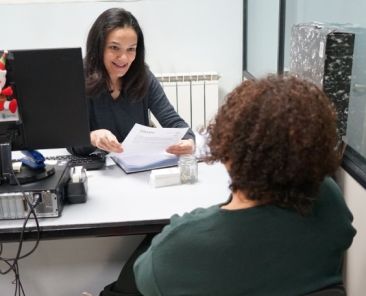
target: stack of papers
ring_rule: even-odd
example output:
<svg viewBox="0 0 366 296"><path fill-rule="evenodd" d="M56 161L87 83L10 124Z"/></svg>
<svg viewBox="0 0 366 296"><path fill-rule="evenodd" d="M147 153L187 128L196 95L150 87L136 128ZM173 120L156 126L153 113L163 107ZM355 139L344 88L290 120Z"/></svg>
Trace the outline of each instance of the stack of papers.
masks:
<svg viewBox="0 0 366 296"><path fill-rule="evenodd" d="M111 158L127 173L131 173L138 172L177 165L178 157L165 151L168 147L179 142L186 133L189 128L155 128L144 126L136 123L122 144L124 151L121 153L112 153Z"/></svg>

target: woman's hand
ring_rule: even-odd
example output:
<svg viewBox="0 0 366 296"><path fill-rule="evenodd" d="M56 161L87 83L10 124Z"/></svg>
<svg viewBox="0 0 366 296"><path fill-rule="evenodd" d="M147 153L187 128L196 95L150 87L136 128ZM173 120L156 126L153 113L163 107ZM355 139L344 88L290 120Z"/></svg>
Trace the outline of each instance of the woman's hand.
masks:
<svg viewBox="0 0 366 296"><path fill-rule="evenodd" d="M171 153L177 155L187 154L191 154L193 153L195 149L195 145L193 140L192 139L188 139L186 140L180 140L177 144L170 146L166 149L166 152Z"/></svg>
<svg viewBox="0 0 366 296"><path fill-rule="evenodd" d="M109 130L105 129L99 129L91 132L90 135L92 145L98 148L108 152L114 152L119 153L123 152L123 149L122 144L120 144L114 134L112 134Z"/></svg>

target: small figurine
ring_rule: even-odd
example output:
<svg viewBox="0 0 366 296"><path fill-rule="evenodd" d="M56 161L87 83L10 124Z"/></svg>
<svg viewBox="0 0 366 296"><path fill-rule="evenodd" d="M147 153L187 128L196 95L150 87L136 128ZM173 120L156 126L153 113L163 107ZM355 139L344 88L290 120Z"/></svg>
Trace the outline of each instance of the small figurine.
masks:
<svg viewBox="0 0 366 296"><path fill-rule="evenodd" d="M4 88L4 87L6 83L6 76L7 72L5 67L6 61L6 57L7 53L5 50L0 59L0 111L7 110L14 114L17 110L18 105L17 104L17 100L13 97L13 90L10 85Z"/></svg>

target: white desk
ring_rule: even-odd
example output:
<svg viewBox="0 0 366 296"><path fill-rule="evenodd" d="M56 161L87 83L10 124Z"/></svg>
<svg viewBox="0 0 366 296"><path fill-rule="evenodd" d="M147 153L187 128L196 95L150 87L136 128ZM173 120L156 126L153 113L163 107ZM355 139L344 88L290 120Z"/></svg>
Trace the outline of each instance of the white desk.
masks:
<svg viewBox="0 0 366 296"><path fill-rule="evenodd" d="M139 234L160 231L163 226L168 223L170 217L175 213L182 214L198 207L207 207L227 200L229 193L228 187L229 178L223 164L208 165L199 162L198 171L198 182L194 184L188 184L157 188L152 187L148 182L150 172L146 172L134 174L126 174L117 166L113 164L102 170L88 172L88 199L86 203L79 204L65 205L61 217L40 219L41 233L41 238L56 238L80 236L105 236ZM9 241L18 240L23 220L0 220L0 236L2 241ZM26 239L31 239L35 237L34 227L36 223L32 220L27 225Z"/></svg>

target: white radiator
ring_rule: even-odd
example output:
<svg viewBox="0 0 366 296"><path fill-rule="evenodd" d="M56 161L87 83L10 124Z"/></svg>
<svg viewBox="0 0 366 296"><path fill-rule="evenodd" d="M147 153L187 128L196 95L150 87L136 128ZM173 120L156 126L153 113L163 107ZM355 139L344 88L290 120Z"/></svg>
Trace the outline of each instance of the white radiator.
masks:
<svg viewBox="0 0 366 296"><path fill-rule="evenodd" d="M156 75L162 86L170 102L178 113L190 126L194 131L205 126L208 122L216 113L219 107L218 84L219 75L216 73L176 73L174 74L169 73L165 74ZM159 126L156 119L152 115L152 120L155 125Z"/></svg>

